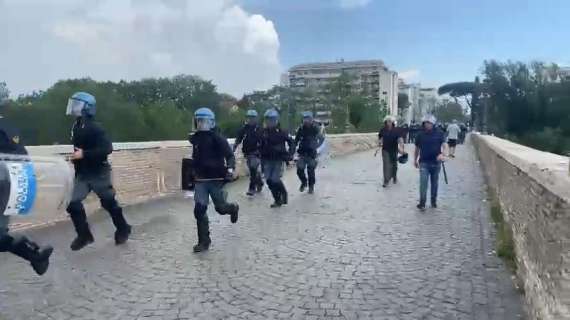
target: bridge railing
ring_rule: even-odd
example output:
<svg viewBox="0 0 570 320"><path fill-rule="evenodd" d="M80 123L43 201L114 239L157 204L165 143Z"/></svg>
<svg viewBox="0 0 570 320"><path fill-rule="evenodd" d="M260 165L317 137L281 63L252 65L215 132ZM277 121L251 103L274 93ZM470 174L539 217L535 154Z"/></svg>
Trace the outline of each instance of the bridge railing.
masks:
<svg viewBox="0 0 570 320"><path fill-rule="evenodd" d="M531 311L533 319L554 320L570 319L570 179L568 171L568 158L561 156L533 149L491 136L474 135L473 139L490 187L494 190L504 213L506 221L512 229L517 261L517 272L524 285L525 296Z"/></svg>

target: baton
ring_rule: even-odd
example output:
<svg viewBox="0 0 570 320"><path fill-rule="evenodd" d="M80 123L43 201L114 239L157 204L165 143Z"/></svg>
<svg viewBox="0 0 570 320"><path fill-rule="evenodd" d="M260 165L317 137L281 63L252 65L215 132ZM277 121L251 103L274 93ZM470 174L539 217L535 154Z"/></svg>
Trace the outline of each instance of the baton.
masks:
<svg viewBox="0 0 570 320"><path fill-rule="evenodd" d="M446 169L444 162L442 162L442 167L444 176L444 180L446 184L450 184L448 182L448 179Z"/></svg>

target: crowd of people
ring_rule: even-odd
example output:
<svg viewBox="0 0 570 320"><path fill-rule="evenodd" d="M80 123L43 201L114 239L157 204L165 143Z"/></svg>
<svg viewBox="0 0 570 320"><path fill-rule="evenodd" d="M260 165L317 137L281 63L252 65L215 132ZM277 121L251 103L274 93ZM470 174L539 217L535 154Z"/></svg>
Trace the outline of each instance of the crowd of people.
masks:
<svg viewBox="0 0 570 320"><path fill-rule="evenodd" d="M210 108L200 108L194 112L193 130L188 140L192 147L191 161L183 163L183 184L192 185L194 193L194 213L198 240L193 249L194 253L208 250L211 244L210 229L207 211L211 197L216 213L229 216L231 223L238 223L239 203L229 201L225 186L229 182L235 180L236 152L241 144L249 172L249 183L246 194L251 197L260 192L266 183L274 199L269 208L277 208L288 204L288 190L282 179L285 166L295 159L300 192L314 193L317 180L316 172L320 148L325 144L323 130L310 111L302 112L303 120L293 137L289 132L280 126L279 111L272 107L264 113L262 122L256 110L247 110L245 125L240 129L233 148L217 128L215 115ZM94 242L95 238L90 229L82 202L92 191L99 197L102 207L108 212L115 227L115 245L121 245L128 240L132 231L117 200L111 177L111 167L108 158L114 149L103 128L95 121L96 101L93 95L79 91L69 98L66 114L75 118L70 137L74 150L70 159L75 169L74 184L67 210L77 235L70 244L71 250L77 251ZM414 123L409 126L396 127L396 118L387 115L378 136L383 162L383 187L388 187L390 183L396 184L398 164L408 162L408 155L405 150L405 143L413 143L415 147L413 158L414 164L420 171L420 199L417 208L424 210L426 206L428 180L431 185L431 207L437 207L438 180L441 167L446 158L455 156L455 146L465 140L466 127L455 122L442 129L432 115L426 115L419 126ZM9 216L0 214L0 252L10 252L30 262L34 270L41 275L47 271L53 248L49 246L41 246L25 237L12 236L8 229ZM0 155L27 155L26 148L20 143L18 132L2 119L0 123ZM0 193L3 214L11 198L10 173L3 158L0 168ZM31 161L25 157L19 161Z"/></svg>

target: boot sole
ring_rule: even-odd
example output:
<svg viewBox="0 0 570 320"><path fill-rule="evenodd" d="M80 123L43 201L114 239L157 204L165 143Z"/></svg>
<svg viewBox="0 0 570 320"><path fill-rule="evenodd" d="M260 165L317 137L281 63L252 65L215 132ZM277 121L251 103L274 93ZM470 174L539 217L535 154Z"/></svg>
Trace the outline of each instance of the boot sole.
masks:
<svg viewBox="0 0 570 320"><path fill-rule="evenodd" d="M91 244L94 243L94 239L89 239L89 240L85 242L82 246L78 247L74 247L72 246L70 247L72 251L78 251Z"/></svg>

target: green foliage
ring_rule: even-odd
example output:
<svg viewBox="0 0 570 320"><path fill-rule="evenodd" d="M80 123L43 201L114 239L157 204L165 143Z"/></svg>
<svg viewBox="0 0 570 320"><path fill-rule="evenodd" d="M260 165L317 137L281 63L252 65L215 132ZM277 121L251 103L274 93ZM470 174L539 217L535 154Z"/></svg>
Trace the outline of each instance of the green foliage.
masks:
<svg viewBox="0 0 570 320"><path fill-rule="evenodd" d="M74 119L65 115L65 110L68 99L75 91L87 91L97 98L97 112L96 119L105 127L113 141L181 140L186 138L192 127L192 114L195 109L205 106L212 108L216 114L220 129L229 136L233 136L243 121L242 113L231 114L231 107L238 101L229 95L219 94L212 83L194 76L180 75L172 78L146 79L139 81L112 83L114 82L99 82L89 79L79 79L59 81L46 91L21 96L3 108L3 115L20 128L24 142L29 145L48 144L68 144L70 140L70 130Z"/></svg>
<svg viewBox="0 0 570 320"><path fill-rule="evenodd" d="M520 62L510 62L502 63L495 61L486 61L483 70L488 109L488 118L489 127L493 129L496 134L510 137L514 140L538 149L563 154L569 150L570 146L570 81L551 81L559 78L556 74L558 69L556 65L547 65L541 62L534 62L527 64Z"/></svg>
<svg viewBox="0 0 570 320"><path fill-rule="evenodd" d="M462 106L455 102L449 102L451 103L444 104L437 106L435 110L434 115L438 120L445 123L449 123L453 120L457 120L463 122L467 120L465 113Z"/></svg>
<svg viewBox="0 0 570 320"><path fill-rule="evenodd" d="M359 96L351 96L347 101L349 112L349 120L352 125L357 129L359 128L362 121L365 115L366 109L366 101L363 97Z"/></svg>
<svg viewBox="0 0 570 320"><path fill-rule="evenodd" d="M516 252L515 250L513 236L511 228L508 223L504 220L504 216L499 202L496 198L492 197L491 202L491 218L495 225L497 231L496 240L497 256L503 259L508 267L513 273L516 272L517 267L516 262Z"/></svg>

